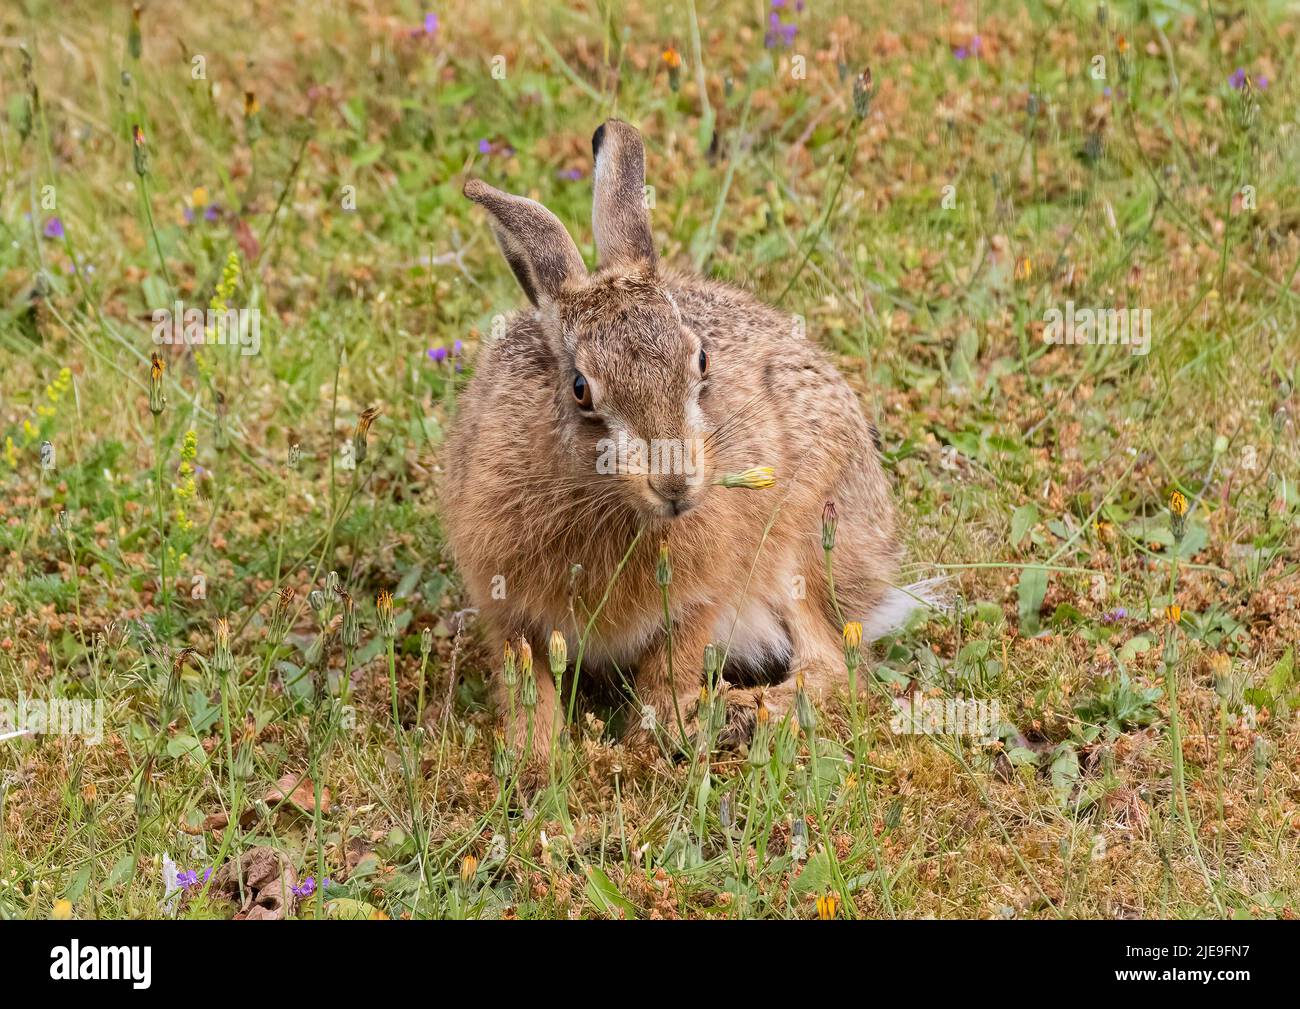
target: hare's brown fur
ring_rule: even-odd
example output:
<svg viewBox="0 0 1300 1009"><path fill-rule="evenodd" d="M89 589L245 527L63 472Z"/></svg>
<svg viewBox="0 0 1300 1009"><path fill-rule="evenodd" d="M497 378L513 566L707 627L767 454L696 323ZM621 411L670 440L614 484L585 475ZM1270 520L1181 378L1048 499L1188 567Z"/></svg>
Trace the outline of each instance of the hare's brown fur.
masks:
<svg viewBox="0 0 1300 1009"><path fill-rule="evenodd" d="M844 677L839 628L825 577L821 537L823 506L832 500L838 513L834 589L844 618L868 621L888 592L899 554L895 512L873 432L854 395L828 356L797 330L793 319L732 286L657 268L640 199L642 172L639 134L611 120L597 161L595 218L602 268L588 277L564 227L539 206L473 182L466 192L488 208L506 256L536 308L513 316L503 337L486 345L460 401L442 494L449 544L498 656L505 639L528 638L537 659L539 702L534 718L534 750L546 751L555 695L545 664L546 641L555 628L566 634L572 659L591 613L600 607L585 648L582 675L622 676L666 728L692 716L702 680L704 646L713 641L726 653L728 680L775 669L786 678L761 696L778 713L790 703L796 670L813 697L833 689ZM596 472L600 440L615 430L647 440L702 437L701 472L693 489L654 474ZM669 669L662 599L655 572L661 543L671 558L672 663ZM773 466L777 483L767 490L724 489L715 478L760 466ZM759 695L738 687L728 691L732 736L741 737ZM574 406L574 374L582 374L599 393L599 421ZM707 380L694 371L701 348L707 352ZM508 727L517 746L523 744L523 723Z"/></svg>

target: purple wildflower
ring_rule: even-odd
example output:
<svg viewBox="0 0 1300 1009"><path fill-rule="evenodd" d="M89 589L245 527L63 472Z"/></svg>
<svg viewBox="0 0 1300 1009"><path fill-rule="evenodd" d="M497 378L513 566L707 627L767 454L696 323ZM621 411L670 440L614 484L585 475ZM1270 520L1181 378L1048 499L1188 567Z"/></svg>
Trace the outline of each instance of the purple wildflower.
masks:
<svg viewBox="0 0 1300 1009"><path fill-rule="evenodd" d="M436 35L439 30L440 25L437 13L425 13L423 27L424 34L429 35Z"/></svg>
<svg viewBox="0 0 1300 1009"><path fill-rule="evenodd" d="M490 141L486 139L481 139L478 143L478 150L480 154L488 155L492 153L492 145Z"/></svg>
<svg viewBox="0 0 1300 1009"><path fill-rule="evenodd" d="M954 51L954 56L958 61L963 61L982 52L982 39L978 34L972 37L968 46L959 46Z"/></svg>
<svg viewBox="0 0 1300 1009"><path fill-rule="evenodd" d="M210 222L218 221L221 211L219 204L209 204L204 211L204 220Z"/></svg>
<svg viewBox="0 0 1300 1009"><path fill-rule="evenodd" d="M299 886L290 887L295 896L302 898L310 897L315 892L316 886L314 878L309 876L305 878Z"/></svg>
<svg viewBox="0 0 1300 1009"><path fill-rule="evenodd" d="M578 168L563 169L557 174L560 179L567 181L576 181L581 179L583 175L582 170Z"/></svg>
<svg viewBox="0 0 1300 1009"><path fill-rule="evenodd" d="M440 346L438 347L429 349L427 352L428 356L436 363L440 364L446 361L449 353L445 347Z"/></svg>
<svg viewBox="0 0 1300 1009"><path fill-rule="evenodd" d="M1261 75L1255 79L1255 83L1260 90L1266 90L1269 85L1269 79L1266 77Z"/></svg>
<svg viewBox="0 0 1300 1009"><path fill-rule="evenodd" d="M769 26L765 36L765 48L775 48L778 44L788 47L792 47L798 29L795 23L784 24L779 15L774 10L769 16Z"/></svg>
<svg viewBox="0 0 1300 1009"><path fill-rule="evenodd" d="M1119 607L1103 615L1102 620L1104 624L1114 623L1127 618L1127 610L1123 607Z"/></svg>
<svg viewBox="0 0 1300 1009"><path fill-rule="evenodd" d="M452 356L460 356L463 351L463 342L459 339L454 342L451 352Z"/></svg>
<svg viewBox="0 0 1300 1009"><path fill-rule="evenodd" d="M1243 68L1239 67L1228 77L1228 82L1233 89L1241 90L1244 86L1246 81L1246 74Z"/></svg>
<svg viewBox="0 0 1300 1009"><path fill-rule="evenodd" d="M194 870L190 870L177 873L177 883L183 889L187 889L197 883L197 872Z"/></svg>
<svg viewBox="0 0 1300 1009"><path fill-rule="evenodd" d="M64 227L60 217L54 216L47 221L43 229L43 234L46 238L55 239L62 239L65 235Z"/></svg>

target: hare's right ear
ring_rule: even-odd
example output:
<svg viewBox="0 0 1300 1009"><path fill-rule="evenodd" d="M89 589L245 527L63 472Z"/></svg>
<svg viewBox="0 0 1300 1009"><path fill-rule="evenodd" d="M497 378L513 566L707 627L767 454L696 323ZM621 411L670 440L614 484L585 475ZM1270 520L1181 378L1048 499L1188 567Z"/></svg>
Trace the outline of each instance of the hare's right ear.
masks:
<svg viewBox="0 0 1300 1009"><path fill-rule="evenodd" d="M585 264L569 233L555 215L534 200L501 192L477 179L469 179L464 186L464 195L486 209L490 215L492 231L506 259L529 300L538 307L545 300L554 299L567 282L587 277Z"/></svg>
<svg viewBox="0 0 1300 1009"><path fill-rule="evenodd" d="M645 154L643 141L637 129L617 119L609 119L594 132L592 144L595 163L594 178L593 229L601 266L645 266L653 270L657 262L645 196Z"/></svg>

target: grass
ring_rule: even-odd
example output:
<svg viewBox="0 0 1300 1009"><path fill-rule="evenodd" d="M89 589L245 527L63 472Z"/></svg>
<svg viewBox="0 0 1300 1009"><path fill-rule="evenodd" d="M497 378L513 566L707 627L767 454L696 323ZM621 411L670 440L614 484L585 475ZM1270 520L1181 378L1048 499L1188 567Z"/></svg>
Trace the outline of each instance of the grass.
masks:
<svg viewBox="0 0 1300 1009"><path fill-rule="evenodd" d="M279 911L297 917L1294 917L1300 874L1297 492L1297 35L1284 5L1088 4L786 4L794 44L765 48L763 3L442 5L433 33L416 5L153 3L141 14L137 47L126 8L32 0L3 14L0 224L0 698L99 703L102 740L52 732L0 741L0 916L230 917L248 885L230 865L258 848L299 891ZM948 574L956 605L863 652L852 697L762 728L749 749L682 763L621 747L609 726L636 711L570 706L545 781L533 789L497 745L484 682L502 663L484 652L443 544L434 499L444 437L479 346L522 297L459 185L467 171L547 203L590 259L590 132L612 114L643 128L660 253L778 301L836 356L879 429L908 530L906 579ZM152 311L179 302L260 310L259 352L154 345ZM1044 321L1066 305L1150 310L1150 350L1045 344ZM999 705L997 740L890 731L911 690ZM552 666L515 667L521 703ZM854 117L854 79L870 67L863 120ZM197 880L169 890L168 863Z"/></svg>

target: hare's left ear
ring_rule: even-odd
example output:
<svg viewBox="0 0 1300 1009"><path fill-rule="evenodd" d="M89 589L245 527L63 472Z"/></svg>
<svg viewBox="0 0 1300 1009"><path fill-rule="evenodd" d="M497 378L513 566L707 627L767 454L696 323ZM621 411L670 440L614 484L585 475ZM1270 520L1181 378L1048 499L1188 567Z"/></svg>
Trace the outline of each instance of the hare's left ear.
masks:
<svg viewBox="0 0 1300 1009"><path fill-rule="evenodd" d="M593 216L593 232L601 266L633 266L642 264L654 270L656 259L648 212L644 199L645 175L644 145L639 131L625 122L611 118L596 130L591 141L595 160Z"/></svg>

